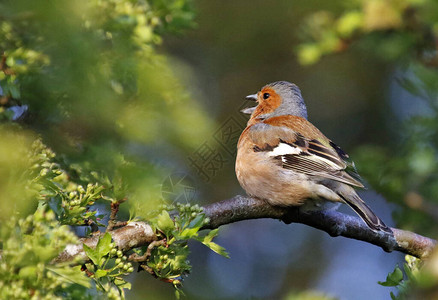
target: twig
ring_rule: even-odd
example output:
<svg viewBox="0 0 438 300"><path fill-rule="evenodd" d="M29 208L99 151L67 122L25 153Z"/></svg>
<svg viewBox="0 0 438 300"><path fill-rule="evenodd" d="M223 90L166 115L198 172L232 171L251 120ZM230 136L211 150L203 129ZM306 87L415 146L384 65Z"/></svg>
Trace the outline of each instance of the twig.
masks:
<svg viewBox="0 0 438 300"><path fill-rule="evenodd" d="M114 228L117 222L116 220L117 214L119 210L120 202L111 202L111 213L109 218L108 225L106 229L106 232L112 231Z"/></svg>
<svg viewBox="0 0 438 300"><path fill-rule="evenodd" d="M117 221L116 223L115 221L114 227L118 227L116 228L125 226L130 222L126 221Z"/></svg>
<svg viewBox="0 0 438 300"><path fill-rule="evenodd" d="M147 260L151 255L152 249L161 245L163 246L166 245L166 241L164 240L157 240L152 242L148 245L146 252L142 255L141 256L135 253L134 253L129 256L128 260L135 262L143 262Z"/></svg>

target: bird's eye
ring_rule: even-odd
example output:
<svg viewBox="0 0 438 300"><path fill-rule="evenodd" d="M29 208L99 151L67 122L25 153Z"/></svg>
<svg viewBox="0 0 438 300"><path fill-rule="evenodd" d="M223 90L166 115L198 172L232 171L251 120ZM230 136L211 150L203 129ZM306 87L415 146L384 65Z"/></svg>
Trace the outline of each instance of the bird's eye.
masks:
<svg viewBox="0 0 438 300"><path fill-rule="evenodd" d="M268 93L264 93L263 95L263 99L265 99L265 100L269 98L270 96L270 94Z"/></svg>

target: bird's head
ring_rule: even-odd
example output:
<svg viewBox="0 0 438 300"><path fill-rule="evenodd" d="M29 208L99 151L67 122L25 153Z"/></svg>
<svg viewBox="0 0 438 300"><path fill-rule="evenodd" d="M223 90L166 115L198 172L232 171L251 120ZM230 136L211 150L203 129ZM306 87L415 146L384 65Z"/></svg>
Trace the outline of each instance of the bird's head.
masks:
<svg viewBox="0 0 438 300"><path fill-rule="evenodd" d="M264 119L277 116L288 115L293 115L305 118L307 119L307 110L299 88L295 84L284 81L278 81L266 85L257 93L246 97L246 99L257 101L257 106L255 107L242 110L243 113L251 114L251 119Z"/></svg>

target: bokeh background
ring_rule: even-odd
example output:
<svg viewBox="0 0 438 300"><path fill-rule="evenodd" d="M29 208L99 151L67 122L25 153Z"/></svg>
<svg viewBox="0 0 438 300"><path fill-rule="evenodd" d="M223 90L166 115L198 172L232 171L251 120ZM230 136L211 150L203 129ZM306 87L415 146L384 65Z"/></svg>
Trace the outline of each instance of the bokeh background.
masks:
<svg viewBox="0 0 438 300"><path fill-rule="evenodd" d="M275 0L205 1L159 0L141 1L127 0L33 1L0 1L0 171L0 222L6 222L10 215L26 216L33 213L37 205L35 195L26 193L26 171L33 166L24 158L33 140L38 137L57 154L57 163L71 176L66 182L74 187L87 182L109 183L112 200L128 199L121 207L119 218L141 217L166 201L206 205L244 193L237 181L234 170L237 140L248 119L240 110L254 104L245 100L245 96L256 92L265 84L280 80L292 81L300 87L308 109L309 120L351 156L369 188L359 193L386 223L433 237L437 233L438 151L436 44L438 33L438 5L432 0L369 1ZM334 238L313 228L297 224L286 225L276 220L250 220L222 227L216 242L226 248L232 258L221 257L199 243L190 243L192 272L183 282L187 299L387 299L395 289L378 285L397 264L401 267L406 258L400 253L387 253L373 245L340 237ZM126 294L128 299L173 299L174 291L170 285L142 272L129 275L133 289ZM100 201L92 209L108 215L108 202ZM67 218L63 224L77 226L79 221ZM355 214L346 207L340 207L341 212ZM45 193L40 201L50 201Z"/></svg>

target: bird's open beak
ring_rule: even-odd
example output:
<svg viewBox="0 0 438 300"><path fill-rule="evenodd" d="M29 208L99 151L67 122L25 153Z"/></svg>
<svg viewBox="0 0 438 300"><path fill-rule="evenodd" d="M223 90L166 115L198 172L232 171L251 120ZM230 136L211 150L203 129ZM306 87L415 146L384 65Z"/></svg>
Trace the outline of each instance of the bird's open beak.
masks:
<svg viewBox="0 0 438 300"><path fill-rule="evenodd" d="M254 111L257 108L255 107L247 107L249 108L242 109L241 112L245 114L249 114L251 115ZM257 94L254 94L246 96L246 99L249 100L253 101L257 101L258 97L257 99Z"/></svg>
<svg viewBox="0 0 438 300"><path fill-rule="evenodd" d="M247 101L248 100L257 101L257 94L254 94L246 96Z"/></svg>
<svg viewBox="0 0 438 300"><path fill-rule="evenodd" d="M247 107L249 108L245 108L240 111L245 114L249 114L251 115L254 111L256 108L257 107Z"/></svg>

